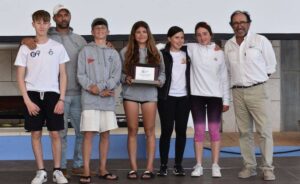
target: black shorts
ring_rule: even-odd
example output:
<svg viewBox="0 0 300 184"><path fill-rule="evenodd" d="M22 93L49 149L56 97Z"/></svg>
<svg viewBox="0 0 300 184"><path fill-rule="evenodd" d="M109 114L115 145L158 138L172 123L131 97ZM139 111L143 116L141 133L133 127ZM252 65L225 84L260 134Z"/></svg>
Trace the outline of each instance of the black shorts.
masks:
<svg viewBox="0 0 300 184"><path fill-rule="evenodd" d="M141 105L145 103L149 102L151 101L139 101L127 99L126 100L124 97L123 102L128 101L135 102L141 104Z"/></svg>
<svg viewBox="0 0 300 184"><path fill-rule="evenodd" d="M44 96L41 92L27 91L28 95L32 102L39 106L40 110L39 114L35 116L31 116L28 111L26 105L24 114L25 118L25 129L28 131L38 131L42 130L42 127L46 124L48 131L56 131L63 130L64 128L64 123L63 114L55 114L54 111L55 105L56 105L58 101L60 96L58 93L54 92L44 92Z"/></svg>

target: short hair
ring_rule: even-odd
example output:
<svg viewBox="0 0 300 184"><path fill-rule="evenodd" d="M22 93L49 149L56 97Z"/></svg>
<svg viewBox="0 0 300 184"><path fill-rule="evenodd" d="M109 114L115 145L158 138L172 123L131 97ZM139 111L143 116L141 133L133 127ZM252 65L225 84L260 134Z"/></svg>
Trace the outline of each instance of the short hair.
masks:
<svg viewBox="0 0 300 184"><path fill-rule="evenodd" d="M50 22L50 15L47 11L43 10L39 10L35 12L32 14L32 21L44 20L42 21L46 22Z"/></svg>
<svg viewBox="0 0 300 184"><path fill-rule="evenodd" d="M231 14L230 23L230 25L232 25L233 17L238 14L242 14L246 16L248 24L249 23L251 23L252 19L251 21L250 14L246 11L237 10L235 11Z"/></svg>
<svg viewBox="0 0 300 184"><path fill-rule="evenodd" d="M205 22L198 22L195 27L195 34L196 36L197 29L200 28L200 27L206 29L209 33L211 37L213 35L212 30L210 26L211 25L209 25Z"/></svg>

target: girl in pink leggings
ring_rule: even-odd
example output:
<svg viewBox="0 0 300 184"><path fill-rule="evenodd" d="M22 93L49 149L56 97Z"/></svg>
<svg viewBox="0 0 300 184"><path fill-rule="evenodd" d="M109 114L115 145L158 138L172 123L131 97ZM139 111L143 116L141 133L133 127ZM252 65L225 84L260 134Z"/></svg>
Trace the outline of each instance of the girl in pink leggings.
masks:
<svg viewBox="0 0 300 184"><path fill-rule="evenodd" d="M219 142L220 140L220 132L221 116L223 105L222 98L216 97L191 96L192 105L191 109L192 111L192 115L194 122L194 131L195 129L194 137L194 141L197 142L204 142L205 138L206 120L207 116L209 133L212 144L214 144L214 142Z"/></svg>
<svg viewBox="0 0 300 184"><path fill-rule="evenodd" d="M195 35L198 43L191 43L187 44L188 48L188 53L191 59L191 69L190 73L191 89L191 108L195 131L194 140L194 146L197 163L191 175L194 176L199 176L203 175L202 160L203 148L203 144L205 137L205 126L206 118L208 121L208 125L211 142L212 154L212 177L221 177L221 172L218 163L219 159L220 141L220 132L221 114L229 109L229 82L224 57L224 53L220 49L216 51L216 45L211 41L212 33L210 26L204 22L199 22L195 28Z"/></svg>

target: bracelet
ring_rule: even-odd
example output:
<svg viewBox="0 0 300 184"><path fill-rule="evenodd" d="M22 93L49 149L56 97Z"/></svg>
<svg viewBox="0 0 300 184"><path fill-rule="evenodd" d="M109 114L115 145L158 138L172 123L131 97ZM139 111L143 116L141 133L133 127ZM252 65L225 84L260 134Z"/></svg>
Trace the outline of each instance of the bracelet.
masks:
<svg viewBox="0 0 300 184"><path fill-rule="evenodd" d="M66 102L62 99L59 99L58 101L62 101L63 103Z"/></svg>

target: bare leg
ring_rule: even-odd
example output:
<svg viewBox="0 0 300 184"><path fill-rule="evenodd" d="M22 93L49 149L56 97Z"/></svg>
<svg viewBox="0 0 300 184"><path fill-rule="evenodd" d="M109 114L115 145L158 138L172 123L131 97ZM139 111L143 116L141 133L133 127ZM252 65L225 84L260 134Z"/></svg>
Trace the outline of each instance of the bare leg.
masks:
<svg viewBox="0 0 300 184"><path fill-rule="evenodd" d="M146 144L147 150L147 163L146 170L151 171L153 171L153 165L155 154L155 119L157 106L156 102L147 102L149 103L144 103L142 106L142 111L144 124L144 128L146 136L147 146Z"/></svg>
<svg viewBox="0 0 300 184"><path fill-rule="evenodd" d="M106 168L107 157L109 146L109 131L104 132L100 133L99 151L100 155L99 163L99 167L100 175L103 175L107 173L108 172Z"/></svg>
<svg viewBox="0 0 300 184"><path fill-rule="evenodd" d="M99 168L100 176L105 176L103 175L110 173L107 170L106 166L107 160L107 156L109 149L109 131L104 132L100 133L100 137L99 150L100 155ZM108 175L106 179L115 179L118 177L115 175L110 175L109 177Z"/></svg>
<svg viewBox="0 0 300 184"><path fill-rule="evenodd" d="M62 148L61 143L61 139L58 131L49 131L49 134L51 138L52 146L52 151L54 163L54 168L60 168L61 160L61 152Z"/></svg>
<svg viewBox="0 0 300 184"><path fill-rule="evenodd" d="M130 164L131 170L137 171L137 160L136 162L137 154L137 139L138 125L138 121L139 107L138 103L129 101L125 101L124 104L124 108L127 120L128 134L128 138L127 143L129 159L130 159Z"/></svg>
<svg viewBox="0 0 300 184"><path fill-rule="evenodd" d="M197 163L198 164L202 164L203 150L203 142L196 142L195 140L194 145L195 155Z"/></svg>
<svg viewBox="0 0 300 184"><path fill-rule="evenodd" d="M214 141L216 142L211 142L212 156L212 160L213 164L218 164L219 160L220 145L220 141Z"/></svg>
<svg viewBox="0 0 300 184"><path fill-rule="evenodd" d="M92 146L92 141L94 136L94 132L87 132L89 131L85 132L84 131L83 147L82 145L83 156L84 170L83 175L86 176L90 176L90 157Z"/></svg>
<svg viewBox="0 0 300 184"><path fill-rule="evenodd" d="M32 147L34 154L36 162L38 169L44 169L43 154L41 141L42 131L31 131L31 137Z"/></svg>

